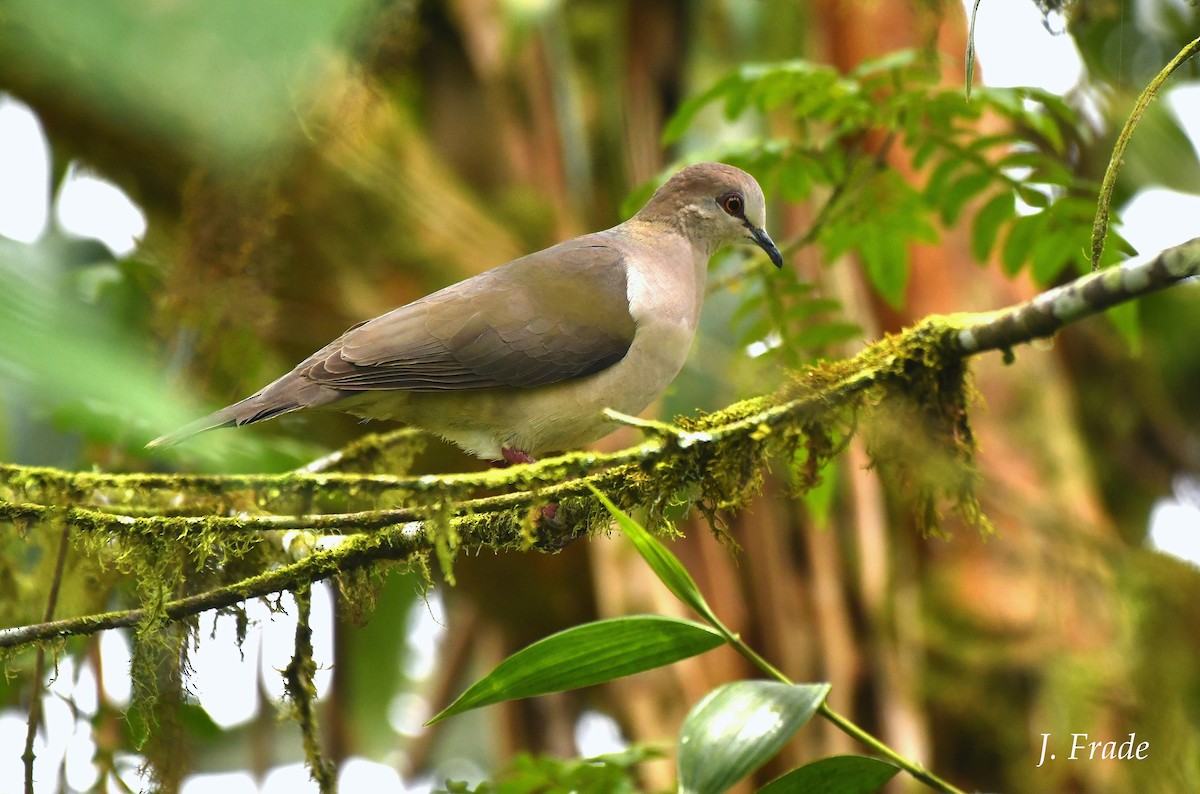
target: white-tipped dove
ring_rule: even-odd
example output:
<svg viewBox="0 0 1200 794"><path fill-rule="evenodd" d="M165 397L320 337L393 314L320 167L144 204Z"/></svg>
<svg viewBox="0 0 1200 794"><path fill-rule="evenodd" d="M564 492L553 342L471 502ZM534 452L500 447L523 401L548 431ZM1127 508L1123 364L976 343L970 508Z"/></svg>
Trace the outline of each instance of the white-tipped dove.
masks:
<svg viewBox="0 0 1200 794"><path fill-rule="evenodd" d="M636 215L611 229L578 237L491 269L356 326L253 395L149 443L151 447L169 445L208 429L258 422L304 408L336 409L366 418L389 418L433 432L486 460L524 462L549 452L572 450L603 437L614 429L603 408L636 415L663 393L686 361L699 320L709 258L724 245L749 241L761 247L778 267L783 257L766 232L764 195L753 176L727 164L703 163L684 168L663 185Z"/></svg>

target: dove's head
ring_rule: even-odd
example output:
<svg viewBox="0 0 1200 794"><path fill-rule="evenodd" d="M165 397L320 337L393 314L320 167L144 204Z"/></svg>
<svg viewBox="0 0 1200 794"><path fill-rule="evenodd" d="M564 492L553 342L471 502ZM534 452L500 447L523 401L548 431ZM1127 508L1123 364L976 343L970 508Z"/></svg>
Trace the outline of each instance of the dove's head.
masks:
<svg viewBox="0 0 1200 794"><path fill-rule="evenodd" d="M701 163L681 169L657 191L637 216L642 220L676 227L694 243L705 244L710 252L728 244L751 242L762 248L777 267L782 267L782 255L765 230L765 200L760 186L751 175L735 167L719 163Z"/></svg>

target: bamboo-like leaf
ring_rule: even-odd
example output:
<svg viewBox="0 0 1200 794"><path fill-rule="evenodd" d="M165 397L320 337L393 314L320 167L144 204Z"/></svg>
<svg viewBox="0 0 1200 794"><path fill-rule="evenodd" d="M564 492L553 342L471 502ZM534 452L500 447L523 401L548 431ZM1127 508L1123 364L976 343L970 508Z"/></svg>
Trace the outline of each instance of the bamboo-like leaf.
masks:
<svg viewBox="0 0 1200 794"><path fill-rule="evenodd" d="M897 766L881 760L864 756L835 756L808 763L774 780L759 790L756 794L806 794L810 792L821 792L825 794L875 794L894 776L900 771Z"/></svg>
<svg viewBox="0 0 1200 794"><path fill-rule="evenodd" d="M510 656L426 724L431 724L472 709L505 701L584 687L662 666L705 652L722 644L725 638L708 627L692 621L658 616L630 616L589 623L562 631L532 644Z"/></svg>
<svg viewBox="0 0 1200 794"><path fill-rule="evenodd" d="M754 680L730 683L714 689L689 712L681 729L678 758L680 794L717 794L723 792L758 768L773 756L818 709L829 692L830 684L787 684L771 681Z"/></svg>
<svg viewBox="0 0 1200 794"><path fill-rule="evenodd" d="M637 550L663 584L679 599L712 625L720 625L718 620L706 602L694 580L679 560L673 554L638 523L619 508L598 490L589 485L593 492L617 522L623 534L633 542Z"/></svg>

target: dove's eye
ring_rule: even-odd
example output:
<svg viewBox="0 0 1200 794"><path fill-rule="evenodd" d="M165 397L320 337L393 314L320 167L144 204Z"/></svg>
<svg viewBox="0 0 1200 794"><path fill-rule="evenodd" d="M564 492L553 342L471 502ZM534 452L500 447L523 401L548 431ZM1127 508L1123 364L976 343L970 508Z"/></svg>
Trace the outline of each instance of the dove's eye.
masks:
<svg viewBox="0 0 1200 794"><path fill-rule="evenodd" d="M719 204L725 212L734 217L739 218L743 217L744 209L744 199L738 192L731 192L721 196L718 200Z"/></svg>

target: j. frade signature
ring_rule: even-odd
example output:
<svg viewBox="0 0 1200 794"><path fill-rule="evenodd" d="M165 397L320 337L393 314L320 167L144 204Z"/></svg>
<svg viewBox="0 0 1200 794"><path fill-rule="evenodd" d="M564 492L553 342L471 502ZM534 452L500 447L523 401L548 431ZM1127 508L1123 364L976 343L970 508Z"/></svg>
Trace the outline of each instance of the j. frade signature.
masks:
<svg viewBox="0 0 1200 794"><path fill-rule="evenodd" d="M1085 733L1071 733L1070 750L1065 760L1073 761L1080 760L1145 760L1149 754L1149 741L1138 742L1135 733L1130 733L1124 741L1108 740L1089 740L1089 735ZM1050 751L1052 734L1043 733L1041 751L1037 767L1042 767L1047 760L1052 761L1057 760L1057 753Z"/></svg>

